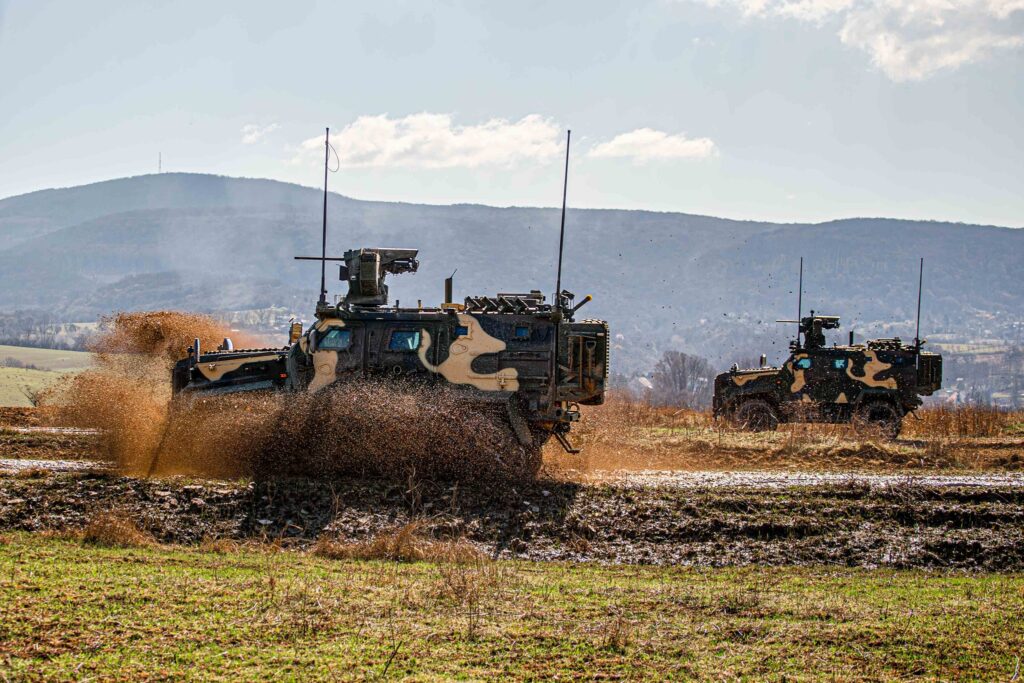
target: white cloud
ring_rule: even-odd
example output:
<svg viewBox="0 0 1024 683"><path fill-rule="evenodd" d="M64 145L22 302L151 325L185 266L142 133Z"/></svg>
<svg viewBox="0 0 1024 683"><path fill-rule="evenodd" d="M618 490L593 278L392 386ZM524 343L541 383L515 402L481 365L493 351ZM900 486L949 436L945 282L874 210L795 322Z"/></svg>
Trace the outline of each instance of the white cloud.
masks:
<svg viewBox="0 0 1024 683"><path fill-rule="evenodd" d="M343 166L354 167L398 167L421 168L477 167L485 165L507 165L523 161L544 161L558 157L564 148L561 128L548 119L534 113L514 122L496 117L478 125L456 126L448 114L420 113L393 119L387 115L361 116L330 138ZM297 162L323 150L324 137L318 137L303 141Z"/></svg>
<svg viewBox="0 0 1024 683"><path fill-rule="evenodd" d="M842 42L867 52L875 65L895 81L921 80L937 72L984 60L996 51L1024 47L1024 16L1011 17L1011 13L1024 9L1024 0L961 0L957 2L938 0L904 0L900 2L877 3L848 14L839 33Z"/></svg>
<svg viewBox="0 0 1024 683"><path fill-rule="evenodd" d="M656 160L706 158L716 154L716 146L710 138L688 138L683 134L671 135L667 133L649 128L642 128L615 136L612 140L597 145L589 151L588 156L595 158L630 158L636 163L643 163Z"/></svg>
<svg viewBox="0 0 1024 683"><path fill-rule="evenodd" d="M820 24L832 19L839 22L838 36L843 43L867 53L873 64L894 81L921 80L941 71L984 60L996 52L1021 48L1024 44L1024 0L692 0L711 6L731 5L737 8L747 17L781 17Z"/></svg>
<svg viewBox="0 0 1024 683"><path fill-rule="evenodd" d="M242 144L254 144L258 142L270 133L279 128L278 123L273 123L263 126L256 124L246 124L241 128L242 140Z"/></svg>

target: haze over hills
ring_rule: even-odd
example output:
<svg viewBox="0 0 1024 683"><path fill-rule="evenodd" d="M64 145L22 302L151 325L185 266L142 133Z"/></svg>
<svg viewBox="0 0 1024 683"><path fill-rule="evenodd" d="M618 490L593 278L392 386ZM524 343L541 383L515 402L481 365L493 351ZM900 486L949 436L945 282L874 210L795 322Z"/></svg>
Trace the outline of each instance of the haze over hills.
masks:
<svg viewBox="0 0 1024 683"><path fill-rule="evenodd" d="M1024 316L1024 231L1000 227L859 217L814 225L739 221L678 213L569 209L563 286L596 299L580 313L609 320L622 348L615 361L619 370L638 371L669 347L702 354L721 365L765 351L778 358L793 330L772 320L796 316L797 259L805 257L805 308L842 315L846 328L912 337L919 255L926 259L923 330L969 338L1002 334L1001 326ZM316 296L317 263L294 261L292 256L319 254L321 191L269 180L170 173L113 180L74 188L46 190L0 200L0 311L41 308L76 322L121 309L179 308L216 312L281 306L309 319ZM465 205L441 206L359 201L332 193L329 212L329 256L357 246L396 246L420 248L421 272L392 279L392 295L406 303L436 304L441 299L443 278L456 269L456 297L502 291L553 290L559 218L557 209ZM334 267L329 267L329 289L339 293Z"/></svg>

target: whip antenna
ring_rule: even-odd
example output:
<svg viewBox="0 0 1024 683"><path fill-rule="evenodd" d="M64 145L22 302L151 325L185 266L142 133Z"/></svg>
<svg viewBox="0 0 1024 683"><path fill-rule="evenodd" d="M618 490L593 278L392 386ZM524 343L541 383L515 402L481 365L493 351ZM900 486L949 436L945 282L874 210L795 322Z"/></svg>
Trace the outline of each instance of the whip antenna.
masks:
<svg viewBox="0 0 1024 683"><path fill-rule="evenodd" d="M562 309L561 282L564 242L566 210L567 185L569 161L569 152L571 137L571 130L567 130L567 136L566 155L563 188L563 196L558 258L555 300L556 311L560 313Z"/></svg>
<svg viewBox="0 0 1024 683"><path fill-rule="evenodd" d="M800 347L802 318L802 290L803 268L803 257L800 257L799 268L798 297L798 312L797 321L798 325L797 346Z"/></svg>
<svg viewBox="0 0 1024 683"><path fill-rule="evenodd" d="M330 149L329 140L329 126L325 134L325 156L324 179L323 212L322 235L321 272L320 294L319 305L326 305L326 296L327 292L325 275L326 257L327 225L328 176L329 158Z"/></svg>
<svg viewBox="0 0 1024 683"><path fill-rule="evenodd" d="M921 304L922 296L923 274L923 257L920 258L919 273L919 288L917 302L917 316L915 336L915 342L916 358L915 365L919 366L920 351L921 347L920 332Z"/></svg>

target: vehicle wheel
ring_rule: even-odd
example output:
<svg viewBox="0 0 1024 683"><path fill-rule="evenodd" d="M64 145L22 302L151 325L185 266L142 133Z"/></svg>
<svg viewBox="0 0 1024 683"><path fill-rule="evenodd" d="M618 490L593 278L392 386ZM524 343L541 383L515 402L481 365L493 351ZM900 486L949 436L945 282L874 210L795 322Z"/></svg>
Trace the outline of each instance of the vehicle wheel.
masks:
<svg viewBox="0 0 1024 683"><path fill-rule="evenodd" d="M780 420L775 410L767 401L760 399L748 399L737 408L734 414L733 421L741 429L757 432L766 431L773 431L777 429Z"/></svg>
<svg viewBox="0 0 1024 683"><path fill-rule="evenodd" d="M901 430L902 418L893 405L887 401L876 401L863 403L856 411L853 421L855 430L863 434L873 432L880 434L883 438L895 439Z"/></svg>

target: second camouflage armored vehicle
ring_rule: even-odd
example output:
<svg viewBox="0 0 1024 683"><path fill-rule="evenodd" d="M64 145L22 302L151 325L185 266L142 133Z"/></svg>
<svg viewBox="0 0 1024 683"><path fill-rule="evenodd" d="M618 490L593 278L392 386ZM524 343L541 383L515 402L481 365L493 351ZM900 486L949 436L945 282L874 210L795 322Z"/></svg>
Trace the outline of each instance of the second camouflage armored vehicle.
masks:
<svg viewBox="0 0 1024 683"><path fill-rule="evenodd" d="M580 406L602 404L608 372L608 325L600 320L574 321L575 312L591 298L573 304L573 294L563 290L555 303L547 303L541 291L466 297L463 303L451 302L451 279L445 282L445 302L438 307L402 308L388 303L387 275L417 271L417 249L365 248L347 251L341 259L340 277L348 283L348 292L338 304L329 304L323 295L316 309L316 321L305 330L294 324L289 346L279 349L233 351L227 339L220 350L204 351L198 345L173 368L173 391L177 395L266 390L316 392L336 383L370 377L451 385L470 393L484 404L502 407L519 442L536 450L553 435L567 450L574 451L566 437L572 424L580 418Z"/></svg>
<svg viewBox="0 0 1024 683"><path fill-rule="evenodd" d="M869 340L864 344L855 344L852 333L848 345L827 346L824 331L839 328L839 317L816 315L800 318L799 336L791 345L791 355L781 367L764 367L743 370L736 368L716 376L713 403L714 416L731 420L742 428L758 431L775 429L780 422L850 422L871 425L892 438L899 434L903 417L922 404L921 395L930 395L941 388L942 358L940 354L921 351L923 339L907 345L898 338Z"/></svg>

